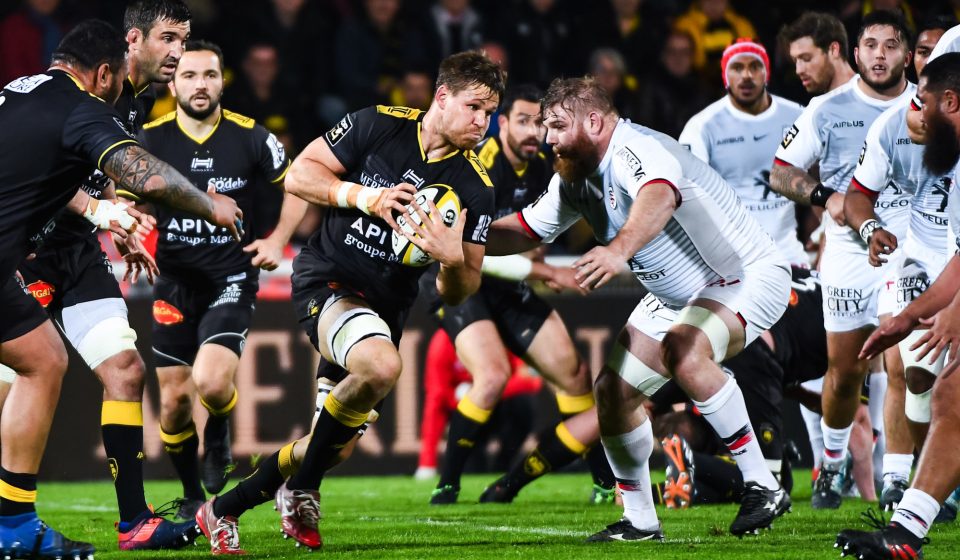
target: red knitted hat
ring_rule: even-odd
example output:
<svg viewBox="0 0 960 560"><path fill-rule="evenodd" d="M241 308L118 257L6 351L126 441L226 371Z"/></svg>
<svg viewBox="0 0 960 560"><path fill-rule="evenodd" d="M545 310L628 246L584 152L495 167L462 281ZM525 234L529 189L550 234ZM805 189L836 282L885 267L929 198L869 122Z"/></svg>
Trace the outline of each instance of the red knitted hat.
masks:
<svg viewBox="0 0 960 560"><path fill-rule="evenodd" d="M768 55L764 47L758 43L749 38L738 38L735 42L726 48L723 53L721 61L722 78L724 87L729 87L727 73L728 64L736 57L742 55L752 56L758 58L764 65L766 77L765 83L769 82L770 72L770 63Z"/></svg>

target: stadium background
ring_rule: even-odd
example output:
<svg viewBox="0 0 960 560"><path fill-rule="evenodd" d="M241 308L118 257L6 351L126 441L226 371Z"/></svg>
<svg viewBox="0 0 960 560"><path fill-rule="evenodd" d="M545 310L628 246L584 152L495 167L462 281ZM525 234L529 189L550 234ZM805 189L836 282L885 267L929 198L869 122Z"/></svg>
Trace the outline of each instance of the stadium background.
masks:
<svg viewBox="0 0 960 560"><path fill-rule="evenodd" d="M737 36L755 36L771 53L770 91L805 104L809 97L793 74L793 65L775 39L778 29L807 9L832 12L842 19L853 42L861 17L875 8L900 9L912 29L934 15L960 16L960 0L738 0L281 0L187 0L194 15L192 36L217 41L224 49L227 66L224 107L255 118L280 137L292 155L351 110L378 103L427 108L432 92L433 71L446 54L469 48L483 48L508 68L510 83L534 83L544 88L553 77L592 73L611 91L621 115L676 136L690 117L723 94L719 72L720 52ZM308 431L313 409L316 356L296 322L289 300L289 260L279 273L262 275L260 299L238 377L240 400L235 413L234 452L241 473L249 471L249 459L271 451ZM424 352L436 325L418 305L406 329L401 350L406 368L381 420L361 442L358 452L339 474L410 474L417 465ZM72 24L86 17L100 17L120 26L125 0L31 0L0 3L0 83L45 70L53 47ZM106 478L99 436L100 385L73 354L41 476L49 480ZM611 340L642 294L639 285L626 274L617 284L585 299L565 295L549 296L571 329L575 341L596 374ZM157 424L158 398L155 377L150 376L144 412L147 478L167 478L173 474L160 443ZM141 353L151 368L149 289L124 284ZM262 234L278 213L280 195L265 188L252 226ZM588 230L575 228L550 250L554 254L580 254L592 244ZM809 462L809 450L795 403L787 402L788 437L797 441ZM314 211L303 221L288 252L288 258L314 229L320 216ZM173 102L160 87L153 118L173 109ZM543 397L539 422L548 423L555 413L551 398ZM803 235L814 226L805 212L800 216ZM197 405L198 422L206 413Z"/></svg>

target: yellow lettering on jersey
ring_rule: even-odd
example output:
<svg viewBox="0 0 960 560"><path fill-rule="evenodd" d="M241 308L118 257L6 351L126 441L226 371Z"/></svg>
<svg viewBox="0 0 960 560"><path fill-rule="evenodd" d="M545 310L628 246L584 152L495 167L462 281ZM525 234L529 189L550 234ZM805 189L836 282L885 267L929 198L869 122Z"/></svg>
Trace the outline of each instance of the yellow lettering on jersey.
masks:
<svg viewBox="0 0 960 560"><path fill-rule="evenodd" d="M481 163L486 169L490 169L493 167L495 159L500 150L499 144L492 138L484 143L478 154Z"/></svg>
<svg viewBox="0 0 960 560"><path fill-rule="evenodd" d="M249 117L224 109L223 112L223 117L228 120L235 123L244 128L252 129L255 124L255 120Z"/></svg>
<svg viewBox="0 0 960 560"><path fill-rule="evenodd" d="M143 125L143 130L154 128L163 124L173 121L176 117L176 111L172 111L150 122Z"/></svg>
<svg viewBox="0 0 960 560"><path fill-rule="evenodd" d="M464 151L464 157L468 160L483 182L488 187L492 187L494 186L485 168L475 153L471 150Z"/></svg>
<svg viewBox="0 0 960 560"><path fill-rule="evenodd" d="M416 120L422 112L421 110L400 106L395 106L377 105L377 113L384 114L391 116L411 120Z"/></svg>

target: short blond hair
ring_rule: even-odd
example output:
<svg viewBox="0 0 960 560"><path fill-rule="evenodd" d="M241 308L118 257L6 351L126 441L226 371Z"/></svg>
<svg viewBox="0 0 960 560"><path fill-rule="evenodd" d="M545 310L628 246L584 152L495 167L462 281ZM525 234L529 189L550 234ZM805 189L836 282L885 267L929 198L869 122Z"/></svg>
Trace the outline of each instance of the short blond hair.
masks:
<svg viewBox="0 0 960 560"><path fill-rule="evenodd" d="M542 111L546 111L549 107L558 106L572 114L595 111L603 115L617 112L609 95L590 75L580 78L557 78L552 81L542 101Z"/></svg>

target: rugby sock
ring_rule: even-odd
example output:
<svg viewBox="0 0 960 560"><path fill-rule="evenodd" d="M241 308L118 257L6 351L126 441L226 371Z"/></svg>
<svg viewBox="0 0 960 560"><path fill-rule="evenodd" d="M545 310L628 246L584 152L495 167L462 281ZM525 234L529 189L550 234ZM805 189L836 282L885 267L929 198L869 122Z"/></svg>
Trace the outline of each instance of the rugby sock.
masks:
<svg viewBox="0 0 960 560"><path fill-rule="evenodd" d="M591 409L596 404L592 393L576 396L558 393L556 398L559 411L563 420L569 419L571 417Z"/></svg>
<svg viewBox="0 0 960 560"><path fill-rule="evenodd" d="M205 449L209 449L209 442L216 440L222 440L229 436L229 423L231 411L235 408L238 398L238 391L234 389L233 394L226 404L220 407L216 407L200 397L200 402L209 413L207 421L204 428L204 435Z"/></svg>
<svg viewBox="0 0 960 560"><path fill-rule="evenodd" d="M645 419L642 424L631 432L614 436L601 436L601 440L610 464L616 477L617 485L621 492L624 506L624 517L628 519L634 527L643 530L650 530L658 528L659 524L652 496L648 461L653 449L653 439L651 422Z"/></svg>
<svg viewBox="0 0 960 560"><path fill-rule="evenodd" d="M828 426L823 418L821 418L821 428L823 435L824 448L822 466L826 466L831 469L839 469L846 458L847 447L849 443L852 426L836 429Z"/></svg>
<svg viewBox="0 0 960 560"><path fill-rule="evenodd" d="M0 516L13 516L35 512L35 504L37 496L37 474L19 473L12 473L0 467Z"/></svg>
<svg viewBox="0 0 960 560"><path fill-rule="evenodd" d="M461 476L465 465L478 439L482 434L493 410L485 410L473 403L468 397L464 397L458 404L457 408L451 415L441 477L437 487L440 488L449 485L459 489Z"/></svg>
<svg viewBox="0 0 960 560"><path fill-rule="evenodd" d="M342 403L331 393L326 397L323 407L317 419L300 469L287 482L287 488L302 490L306 489L313 490L317 489L325 471L348 442L357 434L358 428L366 422L370 411L357 411L349 408Z"/></svg>
<svg viewBox="0 0 960 560"><path fill-rule="evenodd" d="M227 515L238 517L244 512L272 499L277 491L286 479L296 473L299 467L294 458L294 446L298 442L294 441L286 445L277 452L263 460L252 474L238 483L236 487L217 497L213 505L215 515L219 517Z"/></svg>
<svg viewBox="0 0 960 560"><path fill-rule="evenodd" d="M824 451L823 437L821 425L821 416L817 413L809 410L801 405L800 411L804 421L807 431L814 461L814 467L818 468Z"/></svg>
<svg viewBox="0 0 960 560"><path fill-rule="evenodd" d="M874 474L875 478L880 479L883 466L883 458L886 453L885 428L883 409L887 387L887 373L883 371L869 373L867 378L869 389L868 409L874 436L874 444L872 457Z"/></svg>
<svg viewBox="0 0 960 560"><path fill-rule="evenodd" d="M743 396L741 391L733 378L729 378L725 384L712 396L704 402L694 402L704 418L711 426L727 447L741 471L745 481L754 481L769 489L779 489L779 484L768 468L748 417Z"/></svg>
<svg viewBox="0 0 960 560"><path fill-rule="evenodd" d="M232 396L224 406L217 407L208 402L201 396L200 401L201 403L213 417L227 417L235 407L238 400L238 392L235 387Z"/></svg>
<svg viewBox="0 0 960 560"><path fill-rule="evenodd" d="M547 473L562 468L580 458L587 449L585 445L577 440L570 432L562 421L554 427L543 431L538 437L538 445L520 462L516 464L506 476L506 485L514 491L518 491L529 483Z"/></svg>
<svg viewBox="0 0 960 560"><path fill-rule="evenodd" d="M911 473L914 458L913 454L898 454L888 453L883 455L882 474L885 483L891 482L895 479L900 479L904 481L908 481Z"/></svg>
<svg viewBox="0 0 960 560"><path fill-rule="evenodd" d="M615 478L601 446L595 445L589 449L584 457L589 466L594 484L603 488L610 489L615 485ZM559 393L556 396L559 411L564 421L576 415L590 411L596 404L592 393L576 396Z"/></svg>
<svg viewBox="0 0 960 560"><path fill-rule="evenodd" d="M897 523L921 539L927 536L929 529L940 509L940 505L934 498L922 491L911 487L904 494L896 510L890 520L891 523Z"/></svg>
<svg viewBox="0 0 960 560"><path fill-rule="evenodd" d="M719 456L697 452L693 452L693 463L696 467L695 476L695 485L698 496L694 503L701 503L708 500L712 503L738 501L743 491L744 486L742 474L735 461L731 458L724 456ZM707 493L705 489L711 490Z"/></svg>
<svg viewBox="0 0 960 560"><path fill-rule="evenodd" d="M185 498L195 500L205 500L205 494L200 484L199 463L198 456L199 440L195 426L192 421L177 433L166 433L161 426L160 437L164 444L164 449L170 458L182 484Z"/></svg>
<svg viewBox="0 0 960 560"><path fill-rule="evenodd" d="M143 458L143 419L141 402L103 401L101 413L101 426L104 449L114 483L121 522L128 522L147 509L144 495L142 462Z"/></svg>

